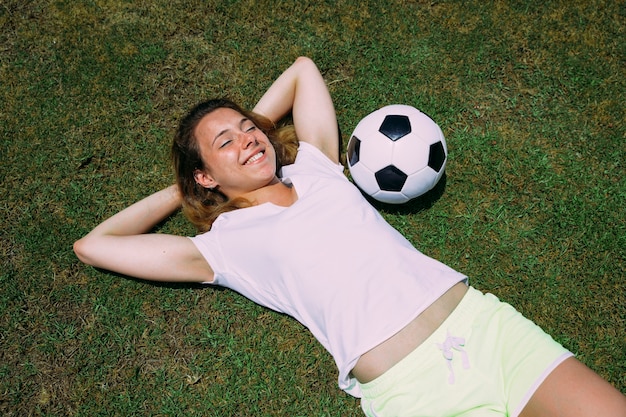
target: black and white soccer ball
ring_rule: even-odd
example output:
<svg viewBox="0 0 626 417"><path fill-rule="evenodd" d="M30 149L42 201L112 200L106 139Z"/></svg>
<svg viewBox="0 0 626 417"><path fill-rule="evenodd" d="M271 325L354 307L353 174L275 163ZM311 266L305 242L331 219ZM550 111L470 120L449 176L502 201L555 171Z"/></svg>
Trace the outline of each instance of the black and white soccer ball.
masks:
<svg viewBox="0 0 626 417"><path fill-rule="evenodd" d="M369 114L358 123L352 134L348 143L347 154L348 166L352 177L357 186L366 194L379 201L392 204L401 204L424 194L433 188L443 176L447 159L447 150L445 138L440 128L430 117L411 106L396 104L383 107Z"/></svg>

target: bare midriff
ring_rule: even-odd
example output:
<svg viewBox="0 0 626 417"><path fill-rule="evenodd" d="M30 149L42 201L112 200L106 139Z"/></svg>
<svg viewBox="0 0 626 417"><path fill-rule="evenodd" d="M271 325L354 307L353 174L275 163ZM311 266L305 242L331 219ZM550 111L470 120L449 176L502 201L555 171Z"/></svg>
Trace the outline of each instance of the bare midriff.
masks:
<svg viewBox="0 0 626 417"><path fill-rule="evenodd" d="M367 383L373 381L399 362L420 345L438 328L457 306L467 291L468 287L465 283L459 282L452 287L425 310L400 331L388 339L362 355L353 369L352 374L360 383Z"/></svg>

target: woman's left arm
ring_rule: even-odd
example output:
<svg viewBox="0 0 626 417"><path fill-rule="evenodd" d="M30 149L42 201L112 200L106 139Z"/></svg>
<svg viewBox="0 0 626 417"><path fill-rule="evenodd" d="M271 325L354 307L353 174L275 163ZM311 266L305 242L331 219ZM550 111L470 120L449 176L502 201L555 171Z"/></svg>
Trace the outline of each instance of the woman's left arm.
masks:
<svg viewBox="0 0 626 417"><path fill-rule="evenodd" d="M276 123L291 111L296 132L299 140L309 143L317 147L334 162L339 163L339 134L336 116L332 100L323 78L316 65L311 59L304 57L299 57L291 66L284 71L265 93L253 109L254 112L263 115Z"/></svg>

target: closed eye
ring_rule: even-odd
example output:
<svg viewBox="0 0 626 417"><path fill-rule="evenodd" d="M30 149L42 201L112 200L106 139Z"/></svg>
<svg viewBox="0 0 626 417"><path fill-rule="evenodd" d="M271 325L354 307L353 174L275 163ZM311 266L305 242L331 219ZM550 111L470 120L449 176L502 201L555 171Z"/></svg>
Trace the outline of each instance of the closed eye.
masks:
<svg viewBox="0 0 626 417"><path fill-rule="evenodd" d="M247 119L246 119L242 121L241 128L244 132L250 132L256 130L257 127L256 126L251 120Z"/></svg>

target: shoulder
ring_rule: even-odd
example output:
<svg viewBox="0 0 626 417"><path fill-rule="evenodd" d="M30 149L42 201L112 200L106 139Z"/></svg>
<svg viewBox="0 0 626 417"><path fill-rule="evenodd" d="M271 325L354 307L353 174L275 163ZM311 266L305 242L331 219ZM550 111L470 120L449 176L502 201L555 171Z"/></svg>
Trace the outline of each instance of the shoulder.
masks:
<svg viewBox="0 0 626 417"><path fill-rule="evenodd" d="M298 151L294 164L283 166L281 170L281 177L286 177L294 174L309 173L319 173L326 172L333 175L339 174L343 176L343 171L344 167L340 164L334 162L320 150L315 146L306 142L300 141Z"/></svg>

